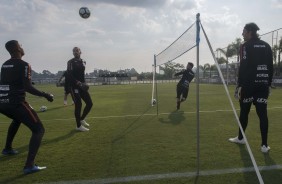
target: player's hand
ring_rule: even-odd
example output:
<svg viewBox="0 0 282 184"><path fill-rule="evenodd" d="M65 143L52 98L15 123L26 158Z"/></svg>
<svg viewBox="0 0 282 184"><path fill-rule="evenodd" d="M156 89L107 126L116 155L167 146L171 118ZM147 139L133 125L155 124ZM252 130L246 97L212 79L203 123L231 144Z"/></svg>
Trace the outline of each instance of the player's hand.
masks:
<svg viewBox="0 0 282 184"><path fill-rule="evenodd" d="M234 95L235 99L240 100L241 96L241 87L237 86L235 90L235 91Z"/></svg>
<svg viewBox="0 0 282 184"><path fill-rule="evenodd" d="M50 102L52 102L54 100L54 96L51 94L43 92L43 97L44 97Z"/></svg>
<svg viewBox="0 0 282 184"><path fill-rule="evenodd" d="M77 84L81 90L86 91L88 91L89 87L86 83L77 82Z"/></svg>

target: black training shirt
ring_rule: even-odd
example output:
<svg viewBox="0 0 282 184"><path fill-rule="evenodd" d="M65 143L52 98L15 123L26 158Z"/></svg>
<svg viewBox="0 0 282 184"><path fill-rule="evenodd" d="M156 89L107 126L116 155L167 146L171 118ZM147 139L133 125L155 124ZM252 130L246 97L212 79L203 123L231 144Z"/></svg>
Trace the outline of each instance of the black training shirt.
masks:
<svg viewBox="0 0 282 184"><path fill-rule="evenodd" d="M31 79L31 69L30 65L26 62L20 59L13 59L13 58L8 60L2 65L1 70L0 96L0 104L18 104L24 101L25 101L26 92L28 92L32 94L37 96L41 96L43 95L41 91L39 91L32 86Z"/></svg>
<svg viewBox="0 0 282 184"><path fill-rule="evenodd" d="M263 41L258 38L253 38L242 45L240 49L240 63L238 81L238 85L243 87L262 86L270 86L272 81L273 71L273 63L272 52L271 48L268 43L267 43Z"/></svg>

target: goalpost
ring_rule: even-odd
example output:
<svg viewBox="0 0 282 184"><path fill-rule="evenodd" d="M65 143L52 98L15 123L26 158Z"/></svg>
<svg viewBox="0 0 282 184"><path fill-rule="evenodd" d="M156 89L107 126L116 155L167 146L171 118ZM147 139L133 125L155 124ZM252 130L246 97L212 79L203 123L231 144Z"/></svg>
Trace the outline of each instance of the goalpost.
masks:
<svg viewBox="0 0 282 184"><path fill-rule="evenodd" d="M184 54L190 51L194 48L196 48L196 62L197 60L196 69L196 102L197 108L196 106L197 134L197 175L201 174L200 173L200 127L199 114L200 110L199 105L199 84L200 80L199 75L200 73L199 68L199 58L200 50L199 52L200 34L200 28L202 29L203 33L211 54L214 60L217 69L224 87L225 91L231 106L236 119L238 125L241 131L246 142L246 146L260 184L264 183L253 155L246 137L242 127L239 120L236 110L230 96L228 89L216 58L210 43L203 27L200 21L200 16L199 12L196 16L196 21L179 37L173 42L168 47L158 54L154 56L153 72L152 91L152 97L151 102L152 106L156 105L157 111L157 115L159 114L157 85L158 83L155 78L156 76L156 68L164 64L171 62L180 57Z"/></svg>

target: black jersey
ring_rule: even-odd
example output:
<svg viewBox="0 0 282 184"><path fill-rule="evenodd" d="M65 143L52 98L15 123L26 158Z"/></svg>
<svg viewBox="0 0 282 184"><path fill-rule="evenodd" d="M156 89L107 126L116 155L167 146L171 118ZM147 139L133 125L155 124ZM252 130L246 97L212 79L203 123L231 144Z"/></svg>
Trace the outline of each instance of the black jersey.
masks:
<svg viewBox="0 0 282 184"><path fill-rule="evenodd" d="M84 83L85 81L85 61L79 58L74 58L70 60L69 59L67 66L67 74L68 82L73 86L74 84L75 86L78 81Z"/></svg>
<svg viewBox="0 0 282 184"><path fill-rule="evenodd" d="M270 86L272 81L273 71L273 63L272 52L271 48L268 43L267 43L263 41L258 38L253 38L242 45L240 49L240 63L238 81L238 85L243 87L262 86Z"/></svg>
<svg viewBox="0 0 282 184"><path fill-rule="evenodd" d="M194 73L191 69L186 69L186 70L176 73L175 76L183 75L182 76L182 77L179 82L178 85L181 85L185 87L188 87L190 82L193 80L195 74Z"/></svg>
<svg viewBox="0 0 282 184"><path fill-rule="evenodd" d="M20 59L9 59L2 65L1 70L0 96L0 104L17 104L22 102L25 101L26 92L39 96L42 96L42 92L39 91L33 87L32 88L31 77L31 69L30 65L26 62Z"/></svg>

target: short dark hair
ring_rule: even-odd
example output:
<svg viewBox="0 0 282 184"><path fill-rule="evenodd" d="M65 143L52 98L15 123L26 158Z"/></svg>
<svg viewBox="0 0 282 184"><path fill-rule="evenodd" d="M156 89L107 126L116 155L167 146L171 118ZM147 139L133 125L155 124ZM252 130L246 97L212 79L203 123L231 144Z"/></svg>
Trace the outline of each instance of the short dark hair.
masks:
<svg viewBox="0 0 282 184"><path fill-rule="evenodd" d="M5 45L5 47L10 54L14 53L17 48L18 44L18 41L16 40L12 40L8 41Z"/></svg>
<svg viewBox="0 0 282 184"><path fill-rule="evenodd" d="M193 69L194 65L194 64L190 62L188 62L188 65L192 67Z"/></svg>
<svg viewBox="0 0 282 184"><path fill-rule="evenodd" d="M252 22L247 24L246 24L244 28L245 29L248 31L251 31L252 32L252 36L257 36L257 31L261 29L254 23Z"/></svg>

